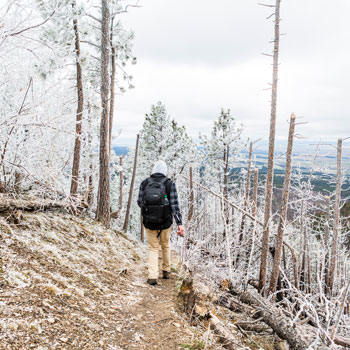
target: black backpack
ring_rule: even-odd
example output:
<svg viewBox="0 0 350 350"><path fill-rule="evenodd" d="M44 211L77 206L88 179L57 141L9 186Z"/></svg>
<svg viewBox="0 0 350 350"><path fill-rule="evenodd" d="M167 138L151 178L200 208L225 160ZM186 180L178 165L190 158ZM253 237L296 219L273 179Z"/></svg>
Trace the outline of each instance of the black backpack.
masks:
<svg viewBox="0 0 350 350"><path fill-rule="evenodd" d="M146 180L146 184L143 191L142 204L142 213L144 226L152 230L161 230L167 228L168 224L170 211L169 204L168 193L166 183L169 179L165 177L160 178L158 181L151 177Z"/></svg>

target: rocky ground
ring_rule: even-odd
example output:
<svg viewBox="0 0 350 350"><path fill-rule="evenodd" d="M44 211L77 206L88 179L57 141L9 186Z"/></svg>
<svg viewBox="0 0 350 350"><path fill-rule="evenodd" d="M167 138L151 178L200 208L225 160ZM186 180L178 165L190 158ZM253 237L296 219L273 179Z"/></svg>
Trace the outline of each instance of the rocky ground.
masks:
<svg viewBox="0 0 350 350"><path fill-rule="evenodd" d="M177 296L180 285L178 273L173 272L170 280L159 280L158 286L149 286L146 282L146 272L145 268L146 248L136 241L113 230L106 230L92 219L81 218L58 211L47 211L34 213L22 212L14 222L11 215L3 214L0 219L0 252L1 260L0 283L0 349L38 349L158 349L162 350L183 349L222 349L211 332L206 332L202 325L191 326L188 321L188 316L181 313ZM173 266L174 272L178 266L174 262Z"/></svg>

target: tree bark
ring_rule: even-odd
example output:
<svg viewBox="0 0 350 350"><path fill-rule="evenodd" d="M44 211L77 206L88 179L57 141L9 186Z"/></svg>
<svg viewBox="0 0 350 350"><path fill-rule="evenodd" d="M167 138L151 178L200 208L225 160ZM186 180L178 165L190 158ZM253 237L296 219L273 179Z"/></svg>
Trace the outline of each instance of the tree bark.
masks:
<svg viewBox="0 0 350 350"><path fill-rule="evenodd" d="M113 27L114 15L111 20L111 32L110 36L111 54L111 68L110 89L110 102L109 123L109 148L111 153L112 134L113 124L114 111L115 91L115 77L116 71L115 52L115 48L112 41L113 39L113 32L112 34Z"/></svg>
<svg viewBox="0 0 350 350"><path fill-rule="evenodd" d="M96 216L97 220L102 222L106 227L110 227L110 179L109 162L110 158L109 135L109 113L108 109L109 87L109 51L110 37L109 33L110 15L109 4L108 0L101 0L102 6L102 23L101 54L101 108L102 106L100 129L100 142L99 163L100 167L99 172L99 178L98 201Z"/></svg>
<svg viewBox="0 0 350 350"><path fill-rule="evenodd" d="M77 19L73 19L73 25L75 36L76 69L77 91L78 99L78 103L76 115L76 131L73 160L71 185L70 192L71 197L76 196L78 188L79 172L80 163L81 143L82 124L83 108L84 101L83 96L83 89L82 70L80 62L80 43L78 25ZM73 1L72 7L74 8L77 1Z"/></svg>
<svg viewBox="0 0 350 350"><path fill-rule="evenodd" d="M248 281L250 268L253 255L255 247L256 229L256 218L257 205L258 183L258 169L254 169L254 183L253 196L253 200L252 215L255 219L251 224L250 227L251 237L249 237L249 249L248 249L246 258L247 262L247 268L245 286L246 288Z"/></svg>
<svg viewBox="0 0 350 350"><path fill-rule="evenodd" d="M247 210L249 202L250 183L251 173L252 153L253 142L250 142L249 153L248 163L247 172L246 187L245 191L244 210L248 211ZM239 241L241 242L243 238L243 234L245 223L245 219L247 218L243 214L240 229L240 234Z"/></svg>
<svg viewBox="0 0 350 350"><path fill-rule="evenodd" d="M139 134L137 134L136 146L135 153L133 169L132 177L130 186L128 202L127 207L124 224L123 227L123 231L126 232L127 230L128 225L129 221L130 212L132 200L133 191L136 173L137 163L138 152L139 144Z"/></svg>
<svg viewBox="0 0 350 350"><path fill-rule="evenodd" d="M273 330L281 339L286 340L292 349L297 350L307 350L312 342L312 339L289 318L284 314L281 308L276 306L256 293L252 292L242 292L230 286L230 290L233 295L237 295L242 302L251 306L260 311L254 313L254 318L261 318L263 322L270 326ZM328 349L328 347L320 345L317 349Z"/></svg>
<svg viewBox="0 0 350 350"><path fill-rule="evenodd" d="M342 139L338 139L337 150L337 173L336 188L336 192L334 210L334 219L333 238L331 252L330 268L329 279L329 290L331 294L334 286L335 274L336 262L338 239L340 219L340 206L341 194L342 160Z"/></svg>
<svg viewBox="0 0 350 350"><path fill-rule="evenodd" d="M273 294L276 290L278 277L280 273L280 262L282 253L283 243L284 228L286 223L288 204L289 191L291 176L292 160L293 142L295 126L295 116L293 112L290 119L290 124L288 142L286 162L286 168L285 173L283 193L281 211L280 220L279 222L277 238L275 246L275 254L272 269L270 281L269 290Z"/></svg>
<svg viewBox="0 0 350 350"><path fill-rule="evenodd" d="M140 216L141 232L141 242L144 243L144 227L143 222L142 211L140 208Z"/></svg>
<svg viewBox="0 0 350 350"><path fill-rule="evenodd" d="M276 112L277 108L277 95L278 73L279 42L280 32L280 6L281 0L276 0L275 9L275 34L274 43L273 66L272 96L271 101L270 131L269 140L268 168L267 172L265 205L264 216L264 225L262 241L261 262L260 266L259 289L262 293L265 288L267 273L267 264L269 237L270 220L273 190L273 177L274 159L275 137Z"/></svg>
<svg viewBox="0 0 350 350"><path fill-rule="evenodd" d="M228 198L228 175L229 149L229 145L226 145L224 151L224 162L225 166L224 173L224 181L223 196L226 200L227 202ZM229 221L229 208L226 202L223 203L224 209L224 215L226 224L225 227L223 237L225 238L227 233L226 230L227 225L228 227Z"/></svg>
<svg viewBox="0 0 350 350"><path fill-rule="evenodd" d="M194 288L193 284L193 280L185 279L182 284L180 290L179 297L183 300L183 304L185 312L190 315L191 321L204 320L209 320L210 327L217 335L224 348L231 350L237 349L238 342L231 333L227 330L223 324L217 317L200 299L197 294Z"/></svg>
<svg viewBox="0 0 350 350"><path fill-rule="evenodd" d="M120 187L119 196L119 207L120 211L122 209L123 201L123 169L122 171L123 159L121 155L120 157L120 168L121 166L120 174L120 178L119 189Z"/></svg>
<svg viewBox="0 0 350 350"><path fill-rule="evenodd" d="M329 283L329 239L330 217L330 198L329 196L325 196L326 204L326 215L325 230L324 247L325 251L324 266L324 273L325 289L325 293L328 294L329 293L328 289Z"/></svg>
<svg viewBox="0 0 350 350"><path fill-rule="evenodd" d="M89 126L88 135L88 139L89 159L89 173L90 171L88 178L88 190L87 203L89 208L93 205L94 199L94 194L93 173L93 168L94 168L93 163L93 159L92 138L92 133L91 106L89 102L88 104L88 128Z"/></svg>
<svg viewBox="0 0 350 350"><path fill-rule="evenodd" d="M188 220L189 224L191 220L193 215L194 205L194 201L193 184L193 175L192 166L190 166L189 182L190 188L190 200L189 207Z"/></svg>

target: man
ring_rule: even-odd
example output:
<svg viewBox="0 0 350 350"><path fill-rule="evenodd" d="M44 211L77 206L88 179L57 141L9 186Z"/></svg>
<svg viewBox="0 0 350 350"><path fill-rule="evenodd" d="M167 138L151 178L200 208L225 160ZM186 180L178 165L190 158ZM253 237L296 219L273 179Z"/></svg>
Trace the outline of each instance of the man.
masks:
<svg viewBox="0 0 350 350"><path fill-rule="evenodd" d="M163 279L169 279L170 271L170 240L172 229L173 219L174 217L178 228L177 234L183 237L184 230L182 224L182 216L180 211L177 192L175 183L167 178L167 166L164 161L158 160L155 164L153 168L151 177L146 179L141 183L137 203L142 210L143 220L143 224L146 230L149 251L148 262L148 278L147 283L151 285L157 285L158 275L158 262L159 240L162 250L162 265Z"/></svg>

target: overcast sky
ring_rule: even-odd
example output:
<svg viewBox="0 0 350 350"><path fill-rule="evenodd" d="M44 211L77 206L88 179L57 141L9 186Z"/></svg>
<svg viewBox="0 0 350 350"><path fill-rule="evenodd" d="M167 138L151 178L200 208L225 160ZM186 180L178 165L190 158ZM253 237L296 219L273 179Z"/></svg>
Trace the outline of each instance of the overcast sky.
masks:
<svg viewBox="0 0 350 350"><path fill-rule="evenodd" d="M122 129L122 133L114 143L121 145L133 143L137 132L141 129L145 113L149 112L151 105L159 101L165 103L169 114L181 124L186 126L188 133L196 139L200 133L209 134L214 121L219 115L221 108L229 108L237 121L245 126L244 136L254 139L269 139L270 100L271 91L267 89L272 79L272 59L260 53L272 53L273 21L266 19L274 10L258 5L258 0L140 0L141 8L132 8L123 17L124 25L135 30L134 52L138 59L137 65L129 67L136 88L117 98L115 129ZM280 62L277 112L277 139L287 139L289 117L292 111L306 124L297 126L297 133L310 140L335 140L340 137L350 137L350 0L281 0L281 29ZM267 0L268 5L275 2Z"/></svg>

